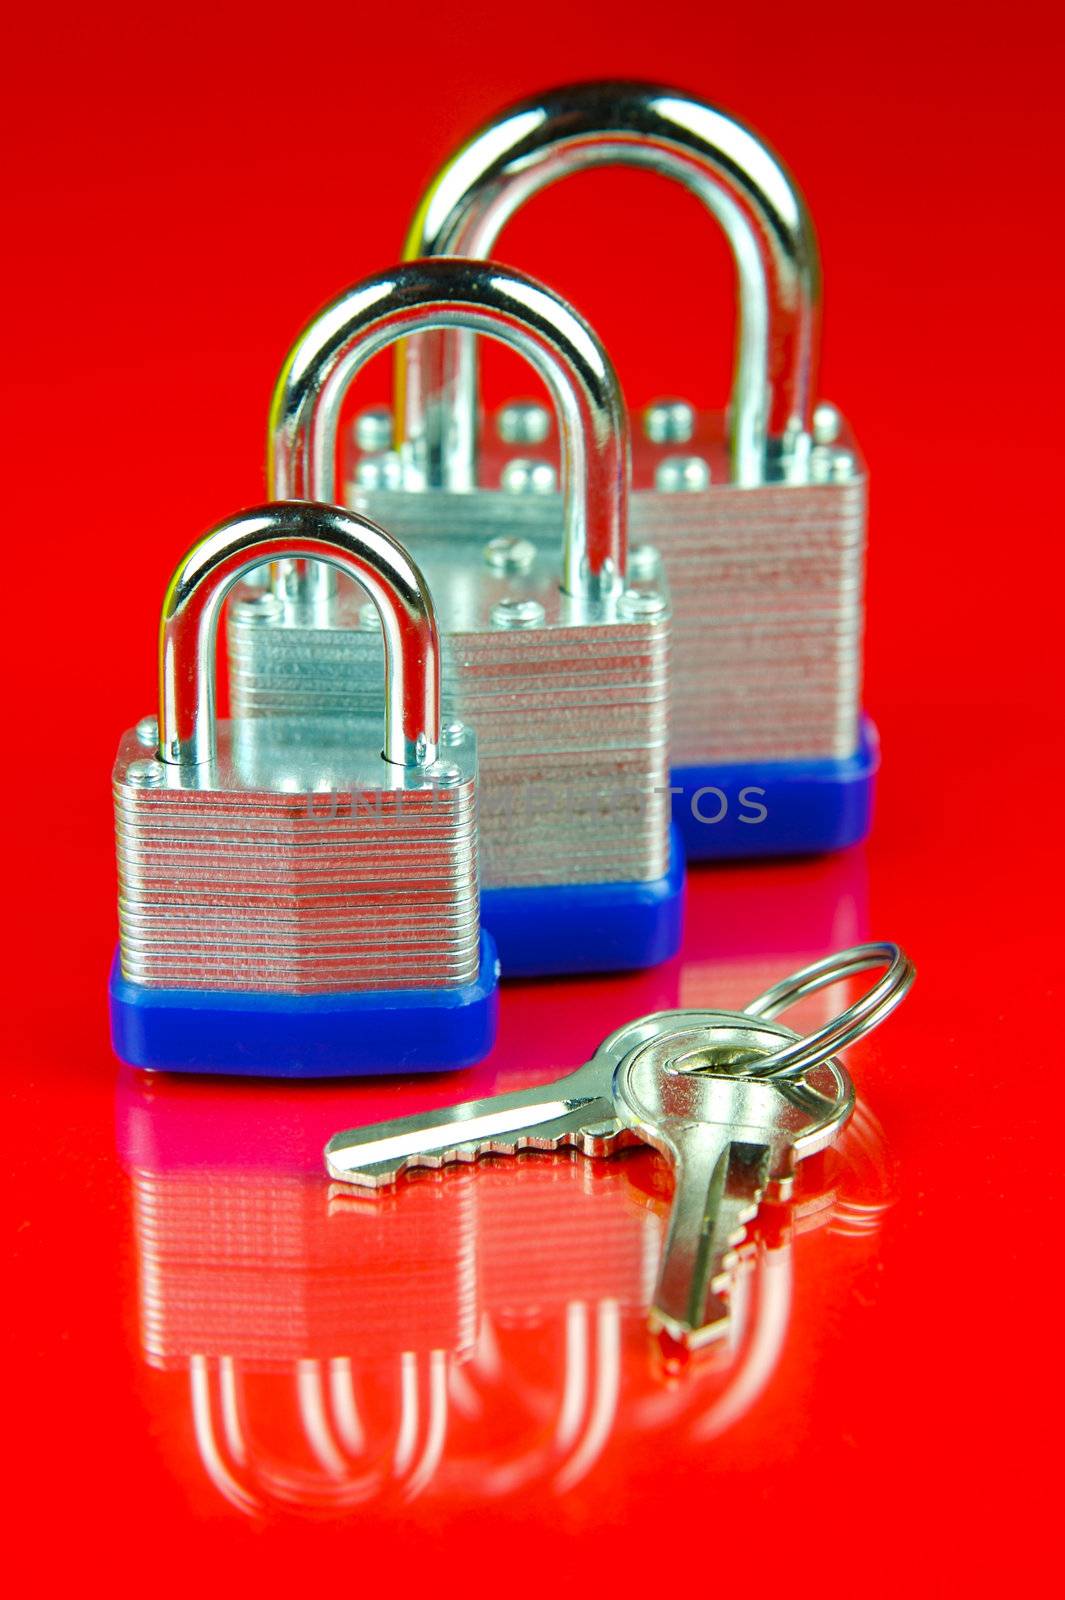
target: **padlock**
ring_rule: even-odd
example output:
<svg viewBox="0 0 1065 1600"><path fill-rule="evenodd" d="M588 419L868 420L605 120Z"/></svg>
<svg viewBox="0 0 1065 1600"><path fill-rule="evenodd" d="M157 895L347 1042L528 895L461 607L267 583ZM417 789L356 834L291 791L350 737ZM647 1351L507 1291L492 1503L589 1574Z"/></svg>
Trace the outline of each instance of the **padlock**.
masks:
<svg viewBox="0 0 1065 1600"><path fill-rule="evenodd" d="M672 752L675 818L692 859L822 851L850 844L868 832L878 751L875 730L860 710L867 473L852 438L834 406L814 405L820 288L817 244L805 202L785 167L757 136L721 111L677 90L645 84L605 82L559 89L512 106L483 127L440 170L417 209L405 255L490 257L503 226L526 199L570 172L607 165L632 165L670 177L695 194L723 227L736 262L739 318L734 382L728 417L697 413L684 401L662 401L647 408L636 456L630 527L634 552L661 551L674 595ZM507 405L497 418L497 441L479 431L476 361L472 341L447 331L407 342L404 409L395 421L406 484L465 492L477 482L479 467L516 489L551 488L544 445L549 418L537 405ZM556 516L554 495L524 494L520 515L534 525ZM365 458L353 444L348 475L366 481Z"/></svg>
<svg viewBox="0 0 1065 1600"><path fill-rule="evenodd" d="M113 775L121 941L111 978L112 1031L117 1054L139 1067L300 1077L455 1068L482 1058L494 1041L498 960L479 919L475 739L469 731L452 732L441 751L439 643L432 598L419 569L397 541L365 518L331 506L274 504L233 517L199 540L179 566L167 592L160 629L160 711L123 735ZM385 668L384 749L381 745L380 690L376 709L352 718L277 718L215 722L214 659L218 621L227 593L243 575L265 561L331 562L362 586L383 621Z"/></svg>
<svg viewBox="0 0 1065 1600"><path fill-rule="evenodd" d="M514 497L499 491L420 494L392 488L372 497L425 566L443 631L445 724L475 727L480 753L479 809L484 923L497 940L504 976L647 967L672 956L680 940L684 854L670 827L668 740L669 601L659 570L625 584L628 434L615 371L593 332L563 301L531 280L498 266L449 260L404 265L357 285L324 309L300 336L285 363L271 409L270 493L334 500L337 415L348 385L372 354L417 330L445 326L486 333L522 352L543 379L555 402L563 438L563 497L536 540L525 538ZM331 593L316 571L280 568L272 594L247 593L229 608L231 702L240 717L358 710L379 672L380 637L374 620L349 585Z"/></svg>

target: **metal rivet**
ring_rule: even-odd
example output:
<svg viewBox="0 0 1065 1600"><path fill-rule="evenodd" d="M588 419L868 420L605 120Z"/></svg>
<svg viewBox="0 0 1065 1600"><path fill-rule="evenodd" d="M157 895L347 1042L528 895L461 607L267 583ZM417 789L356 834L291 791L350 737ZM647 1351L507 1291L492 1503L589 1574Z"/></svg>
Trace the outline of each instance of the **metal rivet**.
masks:
<svg viewBox="0 0 1065 1600"><path fill-rule="evenodd" d="M829 402L820 402L814 409L812 421L813 438L816 445L826 445L834 443L838 439L842 426L842 417L837 408Z"/></svg>
<svg viewBox="0 0 1065 1600"><path fill-rule="evenodd" d="M131 762L126 769L125 780L130 785L141 788L156 787L164 781L165 769L160 761L139 759Z"/></svg>
<svg viewBox="0 0 1065 1600"><path fill-rule="evenodd" d="M435 788L455 788L461 781L461 771L457 766L447 763L438 762L429 766L426 770Z"/></svg>
<svg viewBox="0 0 1065 1600"><path fill-rule="evenodd" d="M262 625L274 621L280 614L280 601L271 591L237 601L234 607L236 619L243 624Z"/></svg>
<svg viewBox="0 0 1065 1600"><path fill-rule="evenodd" d="M856 458L851 451L844 449L834 449L831 455L831 476L834 481L848 481L858 476Z"/></svg>
<svg viewBox="0 0 1065 1600"><path fill-rule="evenodd" d="M643 424L646 437L655 444L687 443L691 438L694 430L695 412L691 404L681 399L660 399L649 405L643 413Z"/></svg>
<svg viewBox="0 0 1065 1600"><path fill-rule="evenodd" d="M489 541L484 550L484 559L491 570L499 574L526 574L535 562L537 548L528 540L512 536L499 536Z"/></svg>
<svg viewBox="0 0 1065 1600"><path fill-rule="evenodd" d="M393 452L385 452L363 456L356 464L355 479L357 486L361 489L371 491L392 490L400 488L401 476L401 469L398 456Z"/></svg>
<svg viewBox="0 0 1065 1600"><path fill-rule="evenodd" d="M355 419L354 426L355 441L360 451L373 452L387 451L392 444L393 430L393 416L389 407L373 407L362 410Z"/></svg>
<svg viewBox="0 0 1065 1600"><path fill-rule="evenodd" d="M552 463L521 458L516 458L506 463L501 475L501 486L506 492L518 495L531 494L546 494L555 491L558 476Z"/></svg>
<svg viewBox="0 0 1065 1600"><path fill-rule="evenodd" d="M158 718L153 715L148 715L139 720L136 726L135 732L139 743L154 750L158 749L159 737Z"/></svg>
<svg viewBox="0 0 1065 1600"><path fill-rule="evenodd" d="M667 609L666 599L658 591L629 589L620 596L618 602L619 615L632 619L647 619L662 615Z"/></svg>
<svg viewBox="0 0 1065 1600"><path fill-rule="evenodd" d="M661 555L657 547L646 542L631 547L628 557L628 571L632 577L645 579L657 576L661 566Z"/></svg>
<svg viewBox="0 0 1065 1600"><path fill-rule="evenodd" d="M702 457L673 455L661 459L655 468L655 487L659 492L670 493L700 492L709 488L711 481L711 472L708 464Z"/></svg>
<svg viewBox="0 0 1065 1600"><path fill-rule="evenodd" d="M535 600L503 599L492 608L489 621L496 627L502 629L519 629L536 627L543 623L546 614L543 605Z"/></svg>
<svg viewBox="0 0 1065 1600"><path fill-rule="evenodd" d="M457 719L443 726L441 730L440 743L445 746L452 747L461 744L465 739L467 730L465 724Z"/></svg>
<svg viewBox="0 0 1065 1600"><path fill-rule="evenodd" d="M551 413L545 406L535 401L521 400L511 402L500 409L497 420L497 428L500 439L509 444L541 444L549 437L551 429Z"/></svg>

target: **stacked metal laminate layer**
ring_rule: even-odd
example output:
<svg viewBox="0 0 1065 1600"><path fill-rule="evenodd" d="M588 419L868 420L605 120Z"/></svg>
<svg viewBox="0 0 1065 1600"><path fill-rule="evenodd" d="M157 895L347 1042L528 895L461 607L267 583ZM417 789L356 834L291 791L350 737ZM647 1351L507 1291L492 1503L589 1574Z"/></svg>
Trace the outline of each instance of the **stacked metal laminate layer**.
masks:
<svg viewBox="0 0 1065 1600"><path fill-rule="evenodd" d="M479 965L479 913L474 738L468 732L452 740L443 760L427 768L405 769L380 760L380 669L378 665L376 712L365 719L263 719L251 724L220 723L216 759L200 767L167 766L150 758L156 730L151 720L122 740L113 774L123 975L143 986L298 993L461 986L475 980Z"/></svg>
<svg viewBox="0 0 1065 1600"><path fill-rule="evenodd" d="M473 727L479 744L480 869L485 887L651 881L668 872L668 704L669 606L660 571L611 600L576 599L560 593L558 580L559 510L550 535L543 543L507 538L490 541L461 535L456 515L451 537L411 540L433 593L442 632L442 684L445 721ZM376 615L355 586L345 583L328 608L274 594L245 594L229 608L228 634L233 712L240 718L364 713L380 695L381 645ZM405 512L424 507L423 496L396 496ZM481 497L463 496L466 512Z"/></svg>
<svg viewBox="0 0 1065 1600"><path fill-rule="evenodd" d="M863 464L837 415L832 443L813 446L799 493L797 479L742 487L730 482L722 419L675 402L665 410L687 420L677 439L634 437L634 493L630 496L630 572L644 572L655 553L664 561L671 591L673 668L671 737L673 765L850 757L859 740L866 534L866 478ZM542 407L514 405L501 410L498 432L513 436L509 413L524 413L529 435L510 458L486 437L480 453L484 481L510 487L466 493L401 491L371 486L398 476L398 463L385 453L349 451L346 500L417 547L420 559L429 562L434 539L453 547L461 532L487 540L504 529L512 536L548 543L562 520L550 437L554 421ZM544 419L535 429L528 413Z"/></svg>

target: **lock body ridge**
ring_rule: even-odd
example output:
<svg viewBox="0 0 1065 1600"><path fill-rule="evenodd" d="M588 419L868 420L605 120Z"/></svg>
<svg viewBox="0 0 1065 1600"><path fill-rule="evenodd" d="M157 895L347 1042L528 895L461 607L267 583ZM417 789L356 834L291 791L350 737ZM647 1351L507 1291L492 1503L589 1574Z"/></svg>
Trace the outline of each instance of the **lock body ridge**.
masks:
<svg viewBox="0 0 1065 1600"><path fill-rule="evenodd" d="M867 468L847 424L835 407L816 401L821 285L816 237L802 194L776 153L736 119L681 91L654 84L604 81L558 88L508 108L477 131L437 173L417 210L405 249L408 257L492 257L505 224L529 198L570 173L604 165L636 166L670 178L694 194L725 233L735 261L738 316L733 389L726 415L703 413L683 399L659 399L634 418L630 561L657 553L664 563L673 594L672 784L674 817L692 859L822 851L850 844L868 831L879 748L861 708L867 497ZM487 420L479 409L476 349L468 337L446 330L407 341L391 459L367 448L365 428L344 441L348 502L386 516L403 489L482 503L470 519L499 520L491 500L517 500L509 518L533 539L559 515L553 475L558 452L547 410L531 402L512 403ZM420 516L409 493L400 523L407 532ZM697 274L691 270L691 302L680 314L699 316ZM420 522L446 524L448 516L426 506Z"/></svg>
<svg viewBox="0 0 1065 1600"><path fill-rule="evenodd" d="M473 261L412 262L348 290L312 321L292 349L275 393L270 432L270 476L275 488L329 501L342 492L336 478L336 421L344 393L370 355L419 329L485 333L512 345L528 358L554 395L563 443L566 488L548 519L526 532L513 496L391 491L386 496L430 584L442 628L443 726L473 726L478 738L482 920L497 941L504 976L638 968L669 958L680 943L684 859L670 816L669 751L671 604L662 563L627 572L628 431L616 376L594 334L558 297L521 275ZM381 672L382 633L375 613L345 578L327 589L302 571L281 569L268 586L245 586L228 614L231 701L242 719L360 714Z"/></svg>
<svg viewBox="0 0 1065 1600"><path fill-rule="evenodd" d="M272 505L229 520L194 548L171 584L161 631L161 713L122 736L113 776L121 942L110 989L117 1053L139 1066L299 1077L468 1065L491 1047L495 1018L496 956L479 923L476 738L468 729L452 729L442 744L439 723L439 661L435 617L424 580L401 546L365 520L331 507ZM389 640L386 714L382 728L379 660L376 702L345 718L282 717L214 722L210 664L217 618L226 592L264 553L279 559L328 560L373 588Z"/></svg>

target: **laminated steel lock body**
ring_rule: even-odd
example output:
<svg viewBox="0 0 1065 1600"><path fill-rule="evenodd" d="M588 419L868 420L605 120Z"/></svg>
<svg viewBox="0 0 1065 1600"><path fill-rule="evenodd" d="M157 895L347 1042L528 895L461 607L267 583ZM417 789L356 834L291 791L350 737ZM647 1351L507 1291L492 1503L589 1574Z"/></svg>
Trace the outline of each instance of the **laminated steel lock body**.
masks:
<svg viewBox="0 0 1065 1600"><path fill-rule="evenodd" d="M543 379L555 403L562 440L564 494L536 543L514 537L508 496L391 494L387 498L430 582L444 634L444 723L474 726L480 749L479 807L486 924L501 910L495 891L634 887L640 903L670 901L671 932L665 945L657 935L643 953L658 960L679 931L679 880L671 851L668 787L668 679L669 605L660 576L626 585L627 426L615 373L595 335L566 304L532 280L494 265L444 260L407 264L354 287L321 312L301 335L282 370L271 413L269 474L273 493L329 500L336 496L335 457L339 405L359 369L382 348L419 330L452 326L493 336L523 353ZM353 585L328 590L317 573L289 567L278 570L272 595L246 595L229 610L232 704L244 717L352 712L379 671L379 634ZM597 956L618 967L645 963L609 940ZM535 905L521 904L526 927L536 921ZM543 913L557 924L562 909L557 901ZM625 918L615 896L608 919Z"/></svg>
<svg viewBox="0 0 1065 1600"><path fill-rule="evenodd" d="M876 741L860 710L867 475L853 441L835 408L814 405L819 334L820 272L815 235L804 200L787 170L756 135L719 110L677 90L645 84L606 82L559 89L507 109L476 133L443 167L423 198L406 244L407 256L489 257L506 222L528 197L572 172L607 165L632 165L670 177L696 195L725 231L736 266L738 322L734 383L727 417L697 416L684 402L649 407L636 449L637 485L631 501L631 540L661 551L674 594L672 747L678 819L696 856L823 848L850 842L867 828ZM404 483L462 494L478 482L479 426L475 346L467 336L448 330L411 339L402 349L405 377L397 434ZM733 816L726 826L700 825L689 799L701 783L733 790ZM762 786L769 815L737 827L738 785ZM551 495L529 495L519 513L530 527L555 515ZM373 512L392 498L367 491L356 502Z"/></svg>
<svg viewBox="0 0 1065 1600"><path fill-rule="evenodd" d="M479 928L475 737L465 730L449 736L441 759L439 638L432 601L421 571L400 544L367 519L334 507L294 503L265 506L225 521L194 546L171 580L160 621L160 713L123 735L113 775L119 891L120 963L111 988L118 1051L139 1065L305 1073L458 1063L488 1048L494 967ZM330 564L359 582L380 617L384 657L384 748L380 691L362 716L216 721L213 666L218 623L227 594L242 576L266 560ZM422 1029L435 1018L441 1036L412 1043L403 1030ZM448 1037L449 1024L474 1030Z"/></svg>

